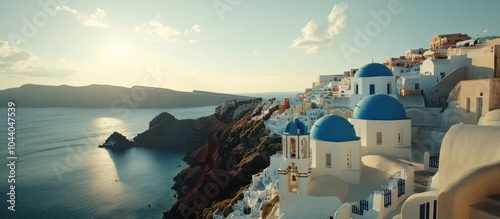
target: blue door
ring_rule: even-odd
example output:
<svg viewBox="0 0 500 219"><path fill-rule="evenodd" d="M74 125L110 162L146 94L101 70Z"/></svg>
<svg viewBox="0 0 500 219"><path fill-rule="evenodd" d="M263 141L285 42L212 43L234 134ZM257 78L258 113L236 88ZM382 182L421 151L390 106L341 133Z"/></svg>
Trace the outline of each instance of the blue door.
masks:
<svg viewBox="0 0 500 219"><path fill-rule="evenodd" d="M370 95L375 94L375 85L374 84L370 84Z"/></svg>

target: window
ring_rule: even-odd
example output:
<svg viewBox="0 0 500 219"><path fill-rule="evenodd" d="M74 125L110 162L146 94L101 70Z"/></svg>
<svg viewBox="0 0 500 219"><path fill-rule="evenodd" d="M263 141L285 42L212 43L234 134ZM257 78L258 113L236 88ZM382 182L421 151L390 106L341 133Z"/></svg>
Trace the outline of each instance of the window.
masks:
<svg viewBox="0 0 500 219"><path fill-rule="evenodd" d="M331 153L327 153L326 156L326 166L327 168L331 168Z"/></svg>
<svg viewBox="0 0 500 219"><path fill-rule="evenodd" d="M419 87L419 83L416 83L415 86L415 90L419 90L420 88Z"/></svg>
<svg viewBox="0 0 500 219"><path fill-rule="evenodd" d="M441 75L441 79L443 79L445 76L445 72L441 72L440 75Z"/></svg>
<svg viewBox="0 0 500 219"><path fill-rule="evenodd" d="M355 94L359 94L359 87L357 83L355 85Z"/></svg>
<svg viewBox="0 0 500 219"><path fill-rule="evenodd" d="M391 94L391 85L389 82L387 85L387 94Z"/></svg>
<svg viewBox="0 0 500 219"><path fill-rule="evenodd" d="M290 151L291 155L291 158L295 158L296 156L296 140L293 138L290 139L291 141L290 140L291 144Z"/></svg>
<svg viewBox="0 0 500 219"><path fill-rule="evenodd" d="M398 136L398 143L399 145L403 145L403 140L404 142L403 137L403 129L399 129Z"/></svg>
<svg viewBox="0 0 500 219"><path fill-rule="evenodd" d="M307 139L305 138L304 137L301 141L301 149L302 147L301 154L302 158L306 158L307 154Z"/></svg>
<svg viewBox="0 0 500 219"><path fill-rule="evenodd" d="M466 112L470 112L470 97L467 97L466 100Z"/></svg>
<svg viewBox="0 0 500 219"><path fill-rule="evenodd" d="M376 144L378 145L382 145L382 132L377 132L376 135Z"/></svg>

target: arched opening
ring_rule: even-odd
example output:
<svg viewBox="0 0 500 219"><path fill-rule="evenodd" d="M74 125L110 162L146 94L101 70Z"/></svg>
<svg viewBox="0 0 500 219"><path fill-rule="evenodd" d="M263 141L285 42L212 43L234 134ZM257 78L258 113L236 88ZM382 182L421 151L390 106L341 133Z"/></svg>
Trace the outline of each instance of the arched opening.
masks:
<svg viewBox="0 0 500 219"><path fill-rule="evenodd" d="M403 145L404 140L403 139L403 129L400 128L398 132L398 143L399 145Z"/></svg>
<svg viewBox="0 0 500 219"><path fill-rule="evenodd" d="M293 162L289 164L288 169L288 188L289 192L293 192L297 193L298 191L298 173L297 166Z"/></svg>
<svg viewBox="0 0 500 219"><path fill-rule="evenodd" d="M379 129L376 133L376 145L382 145L382 130Z"/></svg>
<svg viewBox="0 0 500 219"><path fill-rule="evenodd" d="M290 141L290 154L291 158L296 158L296 152L297 148L296 141L294 138L291 138Z"/></svg>
<svg viewBox="0 0 500 219"><path fill-rule="evenodd" d="M331 168L331 152L329 151L327 151L325 155L325 167L327 168Z"/></svg>
<svg viewBox="0 0 500 219"><path fill-rule="evenodd" d="M359 94L359 86L356 82L354 88L355 92L353 93L358 94Z"/></svg>
<svg viewBox="0 0 500 219"><path fill-rule="evenodd" d="M304 158L308 157L307 143L307 139L306 138L302 138L301 143L301 157Z"/></svg>

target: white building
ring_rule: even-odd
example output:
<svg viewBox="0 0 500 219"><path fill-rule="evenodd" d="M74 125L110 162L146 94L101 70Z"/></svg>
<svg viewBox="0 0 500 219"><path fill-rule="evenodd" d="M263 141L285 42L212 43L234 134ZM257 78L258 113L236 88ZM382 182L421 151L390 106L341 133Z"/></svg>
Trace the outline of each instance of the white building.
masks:
<svg viewBox="0 0 500 219"><path fill-rule="evenodd" d="M312 172L313 179L322 176L332 176L353 184L359 184L360 177L361 153L359 136L357 137L352 124L342 117L338 116L330 115L317 120L311 129L311 167L316 171Z"/></svg>
<svg viewBox="0 0 500 219"><path fill-rule="evenodd" d="M376 63L371 63L366 65L359 69L351 80L351 109L354 109L356 103L358 103L361 99L370 95L377 94L384 94L395 95L396 85L395 86L396 78L393 74L389 68L382 64Z"/></svg>
<svg viewBox="0 0 500 219"><path fill-rule="evenodd" d="M353 116L350 121L354 126L357 134L361 139L362 155L381 153L384 154L404 158L410 158L411 152L411 120L407 118L406 111L398 100L391 96L383 94L369 96L361 100L354 109Z"/></svg>
<svg viewBox="0 0 500 219"><path fill-rule="evenodd" d="M429 49L420 48L418 49L411 49L406 51L405 54L405 58L414 61L417 59L418 60L422 58L424 53Z"/></svg>
<svg viewBox="0 0 500 219"><path fill-rule="evenodd" d="M423 89L425 93L434 85L456 69L467 65L467 55L461 55L459 56L452 56L447 59L428 59L423 62L420 68L421 77L420 80L421 89Z"/></svg>
<svg viewBox="0 0 500 219"><path fill-rule="evenodd" d="M472 125L460 124L452 127L447 133L443 141L439 158L439 169L432 179L432 183L427 192L411 195L401 208L401 215L396 218L409 219L429 218L440 219L459 219L500 218L500 162L500 152L499 148L500 136L500 126L488 125Z"/></svg>
<svg viewBox="0 0 500 219"><path fill-rule="evenodd" d="M316 87L321 87L326 85L331 82L335 82L340 81L343 77L344 79L344 74L336 74L332 75L319 75L316 82L313 83L313 88Z"/></svg>
<svg viewBox="0 0 500 219"><path fill-rule="evenodd" d="M288 124L283 135L283 142L282 155L277 159L272 159L271 162L279 162L279 166L271 163L270 167L278 166L279 206L272 212L280 218L325 218L336 215L338 219L350 218L356 214L361 214L366 211L367 218L383 218L392 211L412 193L413 183L413 169L388 160L380 161L381 157L366 156L367 163L363 161L361 146L362 139L356 135L355 127L341 116L329 115L321 118L315 122L309 134L304 123L296 118ZM392 167L388 168L371 167L373 159ZM363 180L363 175L368 176L378 175L377 179ZM398 129L400 128L398 121L391 121L385 120ZM387 189L379 191L381 185L387 185ZM382 120L389 115L377 114ZM375 146L371 152L378 154ZM394 113L394 111L384 111L388 114ZM384 179L384 175L392 177ZM384 94L383 97L393 98ZM386 145L391 145L388 139ZM404 120L404 124L410 120ZM410 133L406 134L410 137Z"/></svg>

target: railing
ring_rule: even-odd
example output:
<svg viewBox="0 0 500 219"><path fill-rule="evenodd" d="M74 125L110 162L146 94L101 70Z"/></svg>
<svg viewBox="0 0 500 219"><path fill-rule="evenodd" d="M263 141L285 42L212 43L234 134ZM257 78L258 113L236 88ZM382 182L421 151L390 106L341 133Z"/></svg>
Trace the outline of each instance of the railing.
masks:
<svg viewBox="0 0 500 219"><path fill-rule="evenodd" d="M440 153L438 153L434 155L429 157L429 166L434 168L438 168L439 164L439 157Z"/></svg>
<svg viewBox="0 0 500 219"><path fill-rule="evenodd" d="M383 193L384 193L384 207L388 207L391 206L392 198L392 191L389 189L385 189Z"/></svg>
<svg viewBox="0 0 500 219"><path fill-rule="evenodd" d="M398 198L405 194L405 180L403 179L399 179L397 183L398 187Z"/></svg>
<svg viewBox="0 0 500 219"><path fill-rule="evenodd" d="M366 200L360 200L359 207L359 208L355 205L351 205L351 212L355 214L362 215L363 215L365 210L368 211L368 201Z"/></svg>
<svg viewBox="0 0 500 219"><path fill-rule="evenodd" d="M352 205L351 208L351 212L359 215L363 215L363 210L359 208L355 205Z"/></svg>

